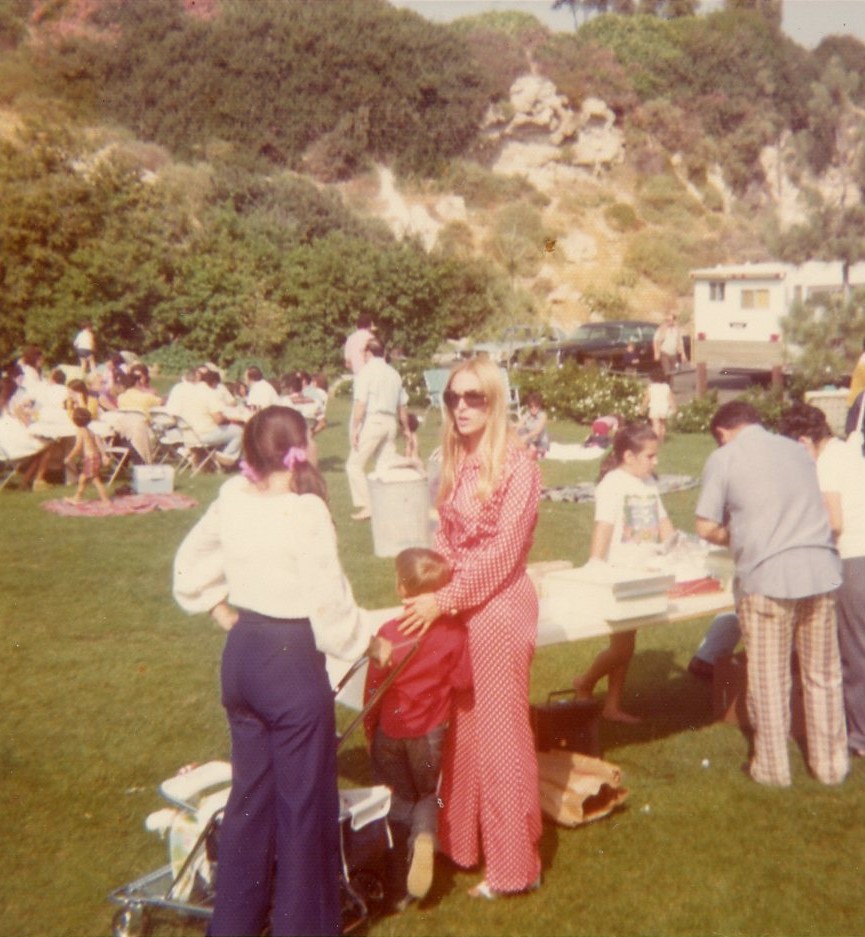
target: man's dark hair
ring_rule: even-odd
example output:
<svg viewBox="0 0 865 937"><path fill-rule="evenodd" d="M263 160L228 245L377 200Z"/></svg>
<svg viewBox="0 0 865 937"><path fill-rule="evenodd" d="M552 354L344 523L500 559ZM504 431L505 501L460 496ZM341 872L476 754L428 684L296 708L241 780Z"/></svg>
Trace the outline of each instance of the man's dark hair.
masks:
<svg viewBox="0 0 865 937"><path fill-rule="evenodd" d="M359 313L356 324L358 330L363 329L370 330L373 324L373 316L369 313Z"/></svg>
<svg viewBox="0 0 865 937"><path fill-rule="evenodd" d="M746 425L761 425L761 420L758 412L752 405L740 400L732 400L720 406L712 417L709 428L712 435L717 438L717 429L731 430Z"/></svg>
<svg viewBox="0 0 865 937"><path fill-rule="evenodd" d="M778 429L781 434L795 440L804 437L815 443L833 436L832 431L822 410L808 404L798 403L784 411L781 415Z"/></svg>

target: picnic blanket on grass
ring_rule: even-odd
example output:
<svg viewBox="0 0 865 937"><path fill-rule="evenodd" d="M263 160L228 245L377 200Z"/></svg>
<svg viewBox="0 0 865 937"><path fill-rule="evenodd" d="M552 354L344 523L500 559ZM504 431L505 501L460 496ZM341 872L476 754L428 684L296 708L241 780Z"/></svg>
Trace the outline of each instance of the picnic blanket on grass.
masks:
<svg viewBox="0 0 865 937"><path fill-rule="evenodd" d="M542 489L541 499L557 502L580 502L593 500L596 484L592 482L585 482L570 486L561 486ZM661 494L690 489L698 486L700 480L692 476L666 474L658 476L658 489Z"/></svg>
<svg viewBox="0 0 865 937"><path fill-rule="evenodd" d="M63 499L42 502L42 508L61 516L72 517L94 517L119 516L148 513L159 510L166 511L191 508L197 506L198 502L189 496L177 493L147 494L114 497L108 505L97 499L86 500L79 504L71 504Z"/></svg>
<svg viewBox="0 0 865 937"><path fill-rule="evenodd" d="M567 444L552 442L545 458L555 461L592 461L600 458L609 452L609 448L593 445L587 446L581 443Z"/></svg>

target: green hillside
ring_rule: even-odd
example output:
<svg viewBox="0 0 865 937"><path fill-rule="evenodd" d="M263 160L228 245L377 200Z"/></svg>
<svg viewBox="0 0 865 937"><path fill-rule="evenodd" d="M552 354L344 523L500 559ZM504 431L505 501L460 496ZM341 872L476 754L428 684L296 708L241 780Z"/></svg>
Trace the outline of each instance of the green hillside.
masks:
<svg viewBox="0 0 865 937"><path fill-rule="evenodd" d="M865 46L850 37L832 37L811 53L783 37L775 21L740 1L708 16L602 15L569 34L552 34L531 16L495 13L438 26L380 0L256 0L105 2L77 0L9 0L0 11L0 277L4 306L0 329L0 361L30 341L61 358L80 318L90 317L107 347L159 354L175 365L205 357L228 365L253 359L275 366L338 367L340 341L360 311L373 311L388 341L412 356L427 356L441 340L496 330L502 323L537 317L568 323L590 316L653 316L674 305L687 318L690 268L707 263L825 255L855 261L865 254L863 111ZM526 175L492 172L503 146L482 129L491 106L507 115L512 82L526 72L548 78L575 111L594 98L606 103L624 140L625 161L547 192ZM463 199L465 219L445 224L433 248L382 222L378 178L383 166L394 169L400 192L415 206L449 194ZM797 214L784 218L765 153L798 196ZM592 244L578 263L542 249L577 234ZM570 144L563 144L559 159L568 167Z"/></svg>

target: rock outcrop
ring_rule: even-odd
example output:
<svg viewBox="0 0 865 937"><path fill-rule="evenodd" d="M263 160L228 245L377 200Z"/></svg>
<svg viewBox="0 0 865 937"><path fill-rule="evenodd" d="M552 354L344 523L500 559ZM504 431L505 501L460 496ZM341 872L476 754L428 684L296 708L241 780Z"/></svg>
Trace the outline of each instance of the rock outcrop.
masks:
<svg viewBox="0 0 865 937"><path fill-rule="evenodd" d="M481 129L484 136L501 144L500 154L493 166L493 171L502 174L523 174L541 191L551 191L571 179L583 177L588 173L595 175L624 161L625 150L623 134L615 125L615 116L603 101L596 98L585 99L578 113L571 108L567 98L559 93L552 81L537 75L522 75L511 85L509 102L489 108Z"/></svg>

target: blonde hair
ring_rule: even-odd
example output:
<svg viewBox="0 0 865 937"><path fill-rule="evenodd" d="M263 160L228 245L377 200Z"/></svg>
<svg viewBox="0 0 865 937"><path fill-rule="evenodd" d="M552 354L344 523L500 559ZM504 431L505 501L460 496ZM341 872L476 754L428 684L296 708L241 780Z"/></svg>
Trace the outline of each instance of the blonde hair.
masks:
<svg viewBox="0 0 865 937"><path fill-rule="evenodd" d="M493 493L503 474L507 448L513 432L507 417L507 402L505 396L505 386L498 366L486 358L478 357L459 363L452 368L447 384L448 391L456 376L463 373L473 374L478 381L480 390L486 395L488 418L476 452L480 462L480 475L476 493L479 500L486 501ZM447 412L444 423L442 446L442 468L437 503L442 504L452 492L455 486L457 473L465 453L463 440L456 428L455 418L453 412Z"/></svg>

